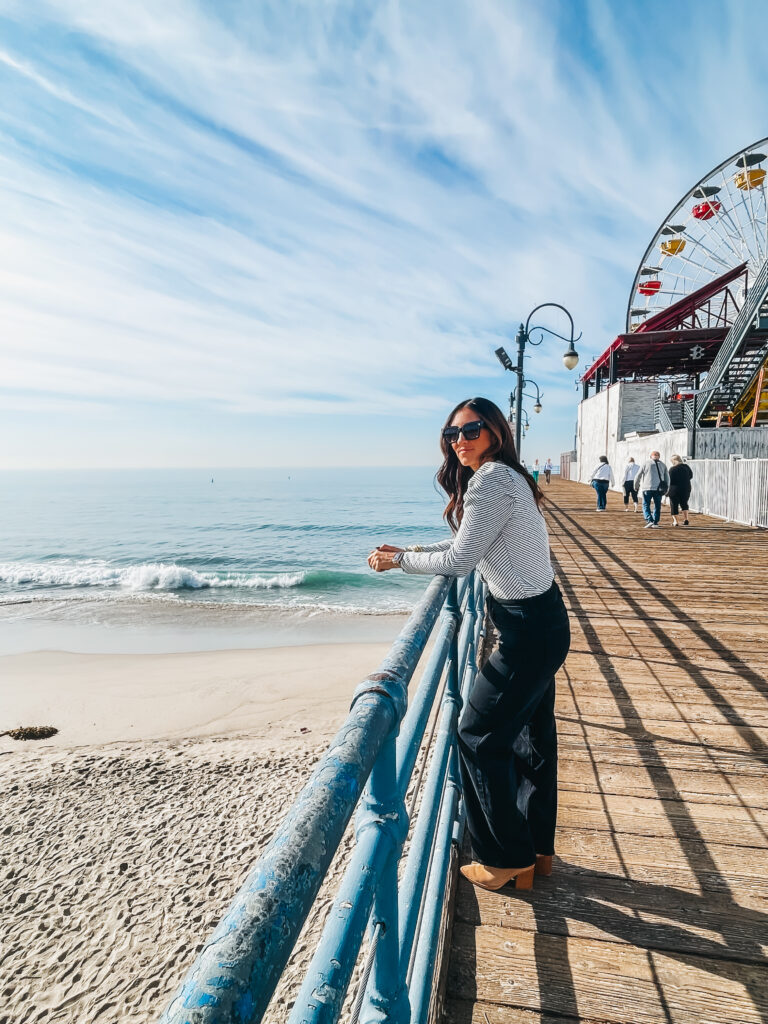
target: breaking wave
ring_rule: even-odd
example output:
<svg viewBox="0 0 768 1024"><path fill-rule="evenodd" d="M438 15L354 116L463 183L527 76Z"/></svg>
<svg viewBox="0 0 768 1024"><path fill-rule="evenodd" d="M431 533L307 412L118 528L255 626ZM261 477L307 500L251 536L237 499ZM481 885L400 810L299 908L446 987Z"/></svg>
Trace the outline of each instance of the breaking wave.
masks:
<svg viewBox="0 0 768 1024"><path fill-rule="evenodd" d="M0 583L24 589L47 588L118 588L130 591L168 591L213 589L258 590L292 589L304 586L322 590L359 585L360 576L350 573L315 572L297 571L270 573L226 572L203 572L173 563L145 563L129 566L118 566L99 560L0 564Z"/></svg>

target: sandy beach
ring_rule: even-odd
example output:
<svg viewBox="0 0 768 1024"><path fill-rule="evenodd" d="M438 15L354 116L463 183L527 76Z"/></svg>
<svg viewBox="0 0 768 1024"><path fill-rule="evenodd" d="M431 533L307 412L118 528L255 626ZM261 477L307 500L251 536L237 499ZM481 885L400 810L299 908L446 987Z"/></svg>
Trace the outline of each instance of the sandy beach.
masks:
<svg viewBox="0 0 768 1024"><path fill-rule="evenodd" d="M158 655L96 655L43 652L0 657L0 731L23 725L53 725L61 731L52 739L31 743L0 737L0 787L2 791L0 870L2 993L0 1024L35 1022L153 1022L282 819L345 714L355 685L378 665L389 644L371 643ZM346 836L322 897L265 1020L285 1021L287 1004L321 928L352 839Z"/></svg>
<svg viewBox="0 0 768 1024"><path fill-rule="evenodd" d="M167 654L87 654L47 651L0 657L2 705L0 709L0 731L27 724L54 725L60 732L49 744L56 747L239 734L253 735L260 729L289 737L301 727L332 728L347 708L354 686L377 666L390 644L364 643ZM1 737L0 751L20 752L20 745L7 737Z"/></svg>

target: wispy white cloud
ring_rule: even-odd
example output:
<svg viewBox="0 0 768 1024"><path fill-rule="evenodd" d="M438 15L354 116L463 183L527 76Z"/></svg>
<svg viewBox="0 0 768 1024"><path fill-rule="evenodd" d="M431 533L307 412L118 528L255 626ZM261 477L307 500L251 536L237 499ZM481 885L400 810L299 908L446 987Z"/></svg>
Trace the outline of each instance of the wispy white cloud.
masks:
<svg viewBox="0 0 768 1024"><path fill-rule="evenodd" d="M6 3L0 85L11 99L0 116L2 194L0 292L4 386L21 403L96 402L179 402L244 414L408 415L439 410L469 382L501 388L492 350L534 304L551 299L569 305L590 349L599 351L621 324L631 275L649 236L677 195L729 150L767 133L765 109L736 103L718 83L731 80L740 90L762 73L754 61L748 74L737 44L750 48L756 29L730 5L707 3L708 17L676 20L664 38L667 4L621 5L603 2L533 5L490 0L455 5L279 1L222 8L189 0L157 4L103 0L51 0L30 5ZM538 349L531 372L563 411L551 421L568 444L574 394L555 343ZM720 71L707 80L704 63Z"/></svg>

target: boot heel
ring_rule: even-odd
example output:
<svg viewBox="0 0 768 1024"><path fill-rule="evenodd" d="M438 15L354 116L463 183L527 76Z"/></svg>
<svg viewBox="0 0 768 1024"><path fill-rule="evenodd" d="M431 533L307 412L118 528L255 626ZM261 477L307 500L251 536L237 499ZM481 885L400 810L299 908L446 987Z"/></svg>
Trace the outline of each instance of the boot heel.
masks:
<svg viewBox="0 0 768 1024"><path fill-rule="evenodd" d="M477 862L473 862L460 868L461 874L475 885L490 891L496 891L509 883L514 883L517 889L531 889L533 884L535 865L520 869L508 869L488 867Z"/></svg>
<svg viewBox="0 0 768 1024"><path fill-rule="evenodd" d="M535 866L531 866L530 868L526 868L515 876L514 880L516 889L525 890L532 889L534 878Z"/></svg>
<svg viewBox="0 0 768 1024"><path fill-rule="evenodd" d="M535 873L536 875L548 877L552 874L552 855L536 855Z"/></svg>

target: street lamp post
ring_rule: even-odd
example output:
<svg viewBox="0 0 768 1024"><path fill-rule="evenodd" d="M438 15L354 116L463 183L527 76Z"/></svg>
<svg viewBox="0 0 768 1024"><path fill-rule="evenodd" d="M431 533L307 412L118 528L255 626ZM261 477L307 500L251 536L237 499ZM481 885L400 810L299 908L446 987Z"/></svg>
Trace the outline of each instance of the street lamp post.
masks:
<svg viewBox="0 0 768 1024"><path fill-rule="evenodd" d="M534 413L539 414L542 410L542 405L541 401L543 394L540 390L538 384L530 378L525 378L524 384L527 385L529 384L536 388L536 395L534 396L524 391L522 397L535 398L535 403L533 407Z"/></svg>
<svg viewBox="0 0 768 1024"><path fill-rule="evenodd" d="M516 336L517 348L517 365L513 364L509 356L503 348L497 349L495 354L504 367L517 375L515 394L515 442L519 459L521 450L522 430L522 406L525 386L527 382L524 373L524 359L526 343L536 346L542 344L544 331L568 343L568 347L563 356L563 362L567 370L573 370L580 360L573 344L582 336L575 337L573 318L567 309L558 303L542 303L534 308L529 315L524 325L521 323ZM537 311L546 307L558 308L567 316L571 329L569 338L555 332L548 328L538 325L531 328L530 323L533 316ZM535 412L542 410L538 385L531 381L537 389ZM531 336L531 330L542 332L536 341Z"/></svg>
<svg viewBox="0 0 768 1024"><path fill-rule="evenodd" d="M508 420L510 424L516 424L515 391L510 393L509 404L509 413ZM523 407L522 413L523 419L523 429L527 432L530 427L530 420L526 411ZM534 407L534 412L538 413L541 412L542 407L540 403L540 398L537 387L537 403ZM524 397L533 397L524 392Z"/></svg>

